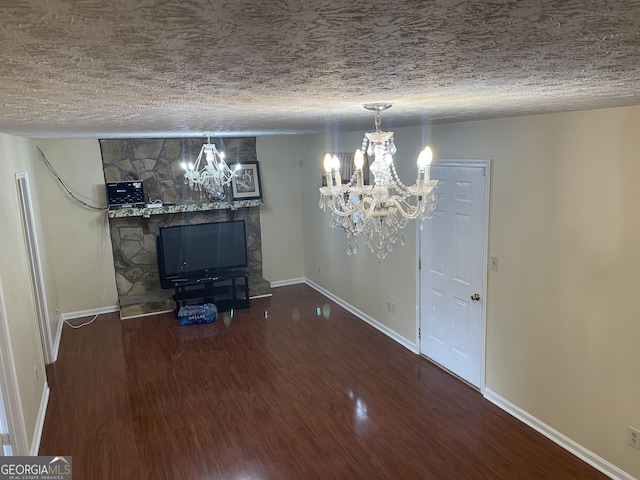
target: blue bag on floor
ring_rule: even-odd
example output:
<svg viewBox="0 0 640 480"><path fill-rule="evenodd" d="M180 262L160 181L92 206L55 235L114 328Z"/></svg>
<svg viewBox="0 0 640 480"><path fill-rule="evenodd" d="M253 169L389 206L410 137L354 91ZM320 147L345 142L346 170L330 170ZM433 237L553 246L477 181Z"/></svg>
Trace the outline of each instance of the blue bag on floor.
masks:
<svg viewBox="0 0 640 480"><path fill-rule="evenodd" d="M217 317L217 308L215 304L207 303L209 304L195 305L187 305L180 308L178 312L178 320L180 326L186 326L205 323L212 323L216 321Z"/></svg>

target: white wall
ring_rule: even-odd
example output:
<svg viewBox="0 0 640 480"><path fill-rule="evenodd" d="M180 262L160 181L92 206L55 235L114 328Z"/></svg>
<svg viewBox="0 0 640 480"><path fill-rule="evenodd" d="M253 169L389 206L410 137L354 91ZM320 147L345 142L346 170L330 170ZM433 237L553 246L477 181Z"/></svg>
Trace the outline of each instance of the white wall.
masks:
<svg viewBox="0 0 640 480"><path fill-rule="evenodd" d="M47 215L48 231L58 294L60 313L67 314L117 306L118 302L112 251L106 212L88 209L73 201L46 167L43 161L38 162L36 172L43 212ZM37 141L40 147L66 185L88 203L105 207L107 203L100 147L97 140L66 140L49 139Z"/></svg>
<svg viewBox="0 0 640 480"><path fill-rule="evenodd" d="M266 280L273 282L304 277L303 242L301 225L302 221L301 187L300 183L302 167L298 165L298 160L302 160L305 149L305 137L285 136L287 137L265 137L257 138L256 146L257 158L260 163L261 182L264 204L260 209L263 262L263 275Z"/></svg>
<svg viewBox="0 0 640 480"><path fill-rule="evenodd" d="M37 156L34 143L27 139L8 135L0 134L0 267L5 311L3 315L7 324L14 360L20 409L26 431L18 434L27 441L13 452L27 456L33 440L44 390L46 386L43 353L38 326L23 229L15 173L26 171L30 173L32 163ZM41 243L47 243L45 237Z"/></svg>
<svg viewBox="0 0 640 480"><path fill-rule="evenodd" d="M498 394L634 476L640 477L640 453L626 444L628 425L640 426L640 381L634 367L640 365L640 350L635 346L640 336L640 324L633 296L640 287L637 274L640 263L640 217L637 213L640 197L636 179L640 178L640 138L636 132L640 121L640 108L635 107L516 118L437 127L433 129L433 142L439 156L493 158L490 240L492 254L499 256L500 271L490 273L488 294L487 385Z"/></svg>
<svg viewBox="0 0 640 480"><path fill-rule="evenodd" d="M323 175L322 160L325 152L351 152L361 145L363 133L358 132L336 136L313 136L308 138L303 167L303 209L305 273L308 278L393 330L410 344L416 344L416 274L417 268L416 251L417 227L412 223L405 233L405 246L399 246L381 262L359 241L359 252L351 257L346 254L347 242L344 234L329 227L330 213L321 211L319 207L319 189ZM417 155L424 146L422 137L406 136L398 129L396 135L399 150L396 156L396 166L399 174L407 185L415 181ZM387 312L387 300L396 305L396 314Z"/></svg>
<svg viewBox="0 0 640 480"><path fill-rule="evenodd" d="M29 185L32 198L32 204L36 225L36 234L39 251L40 268L44 282L45 297L52 343L51 356L44 359L48 363L54 363L57 359L57 351L61 334L62 324L60 313L57 283L54 262L55 256L49 232L48 216L44 207L49 199L43 193L39 180L40 165L42 160L40 154L36 153L31 158L29 173ZM36 143L32 142L32 149Z"/></svg>
<svg viewBox="0 0 640 480"><path fill-rule="evenodd" d="M413 180L415 155L422 143L431 143L436 159L492 159L493 165L490 216L490 253L499 256L499 272L490 271L488 287L486 387L626 472L640 478L640 452L626 444L628 425L640 427L640 383L637 369L640 364L640 323L634 298L640 286L637 273L640 267L640 187L639 135L640 107L635 107L491 120L418 128L396 129L400 175L409 183ZM373 255L346 257L340 234L326 227L329 215L318 210L318 188L323 150L348 151L360 145L360 135L345 134L338 137L318 136L310 139L303 177L303 202L306 276L415 343L415 232L407 234L407 245L391 253L380 265ZM399 306L395 316L384 310L387 298Z"/></svg>
<svg viewBox="0 0 640 480"><path fill-rule="evenodd" d="M490 253L499 256L500 271L490 271L488 287L486 387L630 474L640 478L640 452L626 445L627 426L640 427L640 381L634 367L640 364L640 325L633 296L640 286L636 278L640 260L637 247L640 243L640 190L636 186L640 173L640 137L636 133L640 120L640 107L636 107L470 122L457 124L395 129L398 148L396 163L401 177L410 184L415 176L415 157L425 143L432 144L436 159L489 159L493 161L490 215ZM272 281L306 276L414 343L416 339L416 226L407 230L405 247L399 247L382 262L364 251L347 257L343 234L328 228L329 214L317 208L324 151L351 151L360 145L362 132L348 134L257 139L265 200L262 219L265 278ZM57 272L59 296L71 310L95 307L73 303L94 292L101 281L111 290L105 305L116 303L115 282L94 263L98 252L110 254L108 242L102 252L98 216L87 218L50 185L50 228L57 262L75 267L66 275ZM40 141L44 151L69 179L76 171L91 175L89 197L105 198L95 191L103 186L97 141ZM103 272L93 285L69 285L70 277L85 269ZM15 199L8 199L3 187L0 200L10 202L9 224L16 223ZM386 312L387 300L397 305L396 315ZM0 253L0 263L21 261ZM82 189L83 181L78 177L69 182ZM295 229L302 216L302 239ZM0 264L0 274L13 267ZM14 237L3 232L3 242ZM299 268L302 254L305 269Z"/></svg>
<svg viewBox="0 0 640 480"><path fill-rule="evenodd" d="M111 245L104 213L88 210L72 201L42 162L36 172L47 218L51 247L55 252L53 259L61 313L71 313L118 305ZM304 137L281 137L257 138L257 157L260 162L264 205L261 209L261 225L263 240L263 276L271 282L304 277L302 232L300 228L302 215L299 160L304 149ZM37 142L66 184L93 204L106 204L100 147L97 140L50 139Z"/></svg>

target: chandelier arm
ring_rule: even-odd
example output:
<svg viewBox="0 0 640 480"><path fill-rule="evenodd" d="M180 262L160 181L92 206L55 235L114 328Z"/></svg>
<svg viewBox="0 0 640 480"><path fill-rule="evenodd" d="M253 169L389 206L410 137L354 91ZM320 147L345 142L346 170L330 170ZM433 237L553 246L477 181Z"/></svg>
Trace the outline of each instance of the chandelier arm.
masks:
<svg viewBox="0 0 640 480"><path fill-rule="evenodd" d="M405 200L397 196L395 196L390 199L398 210L403 218L410 219L414 219L419 218L421 213L424 211L426 204L423 200L416 205L411 205Z"/></svg>
<svg viewBox="0 0 640 480"><path fill-rule="evenodd" d="M438 197L433 188L430 192L421 197L418 201L417 205L412 205L406 200L398 196L394 196L389 199L396 207L404 218L413 220L414 219L422 219L430 218L433 208Z"/></svg>
<svg viewBox="0 0 640 480"><path fill-rule="evenodd" d="M375 216L376 210L378 203L373 199L369 197L359 198L357 203L349 202L345 202L342 195L334 195L327 197L329 201L328 205L331 211L336 215L340 217L344 217L351 216L359 212L366 218L369 219Z"/></svg>
<svg viewBox="0 0 640 480"><path fill-rule="evenodd" d="M353 214L359 210L359 206L354 204L354 207L348 208L344 201L340 202L335 195L330 198L329 206L332 211L337 215L341 217L349 216Z"/></svg>
<svg viewBox="0 0 640 480"><path fill-rule="evenodd" d="M198 172L201 164L201 160L204 152L204 149L201 149L198 156L197 155L196 161L194 167L194 171Z"/></svg>
<svg viewBox="0 0 640 480"><path fill-rule="evenodd" d="M398 179L392 179L392 181L388 184L387 188L390 190L395 190L399 193L402 198L406 198L407 196L411 195L410 188L405 185Z"/></svg>
<svg viewBox="0 0 640 480"><path fill-rule="evenodd" d="M376 206L377 208L378 204L376 200L370 197L367 197L362 200L363 208L362 206L361 210L366 219L370 219L375 216ZM366 204L370 204L367 208Z"/></svg>
<svg viewBox="0 0 640 480"><path fill-rule="evenodd" d="M346 204L344 200L344 196L343 189L342 185L340 185L337 192L334 192L333 199L333 203L337 210L344 212L346 208Z"/></svg>

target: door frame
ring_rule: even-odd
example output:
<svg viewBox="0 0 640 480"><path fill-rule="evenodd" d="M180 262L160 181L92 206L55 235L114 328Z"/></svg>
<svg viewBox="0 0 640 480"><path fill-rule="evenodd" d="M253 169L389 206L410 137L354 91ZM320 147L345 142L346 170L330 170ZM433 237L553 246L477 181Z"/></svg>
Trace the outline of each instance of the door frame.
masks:
<svg viewBox="0 0 640 480"><path fill-rule="evenodd" d="M481 317L481 357L482 365L481 372L480 392L484 395L486 380L486 317L488 300L487 296L489 275L488 263L489 257L489 231L491 191L492 161L477 159L460 159L454 160L442 159L432 161L432 166L456 167L485 167L485 204L483 224L483 243L482 247L483 265L481 293L482 302ZM416 318L416 337L417 353L429 359L421 350L420 332L422 311L421 296L422 289L421 280L421 246L422 240L421 231L418 224L416 230L417 239L416 244L416 284L417 313ZM424 228L430 228L426 219Z"/></svg>
<svg viewBox="0 0 640 480"><path fill-rule="evenodd" d="M33 208L33 204L28 173L24 171L16 173L16 178L20 208L22 216L23 233L25 238L28 262L36 312L45 364L51 364L55 362L54 348L49 315L45 283L43 275L36 221Z"/></svg>
<svg viewBox="0 0 640 480"><path fill-rule="evenodd" d="M2 284L2 279L0 276L0 383L2 388L3 400L4 405L1 405L0 408L4 408L9 431L10 444L13 455L29 455L29 450L27 442L27 433L19 390L18 381L9 331L9 327L7 318L6 305Z"/></svg>

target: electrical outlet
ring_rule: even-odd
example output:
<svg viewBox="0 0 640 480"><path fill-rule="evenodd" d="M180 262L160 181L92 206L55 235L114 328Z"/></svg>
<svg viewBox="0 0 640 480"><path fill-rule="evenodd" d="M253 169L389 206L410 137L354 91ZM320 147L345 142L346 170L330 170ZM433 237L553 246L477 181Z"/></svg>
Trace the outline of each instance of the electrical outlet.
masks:
<svg viewBox="0 0 640 480"><path fill-rule="evenodd" d="M630 426L629 427L628 435L628 439L627 443L631 446L635 448L640 450L640 430L634 428Z"/></svg>
<svg viewBox="0 0 640 480"><path fill-rule="evenodd" d="M396 310L396 305L393 303L389 301L387 301L387 311L395 314Z"/></svg>

